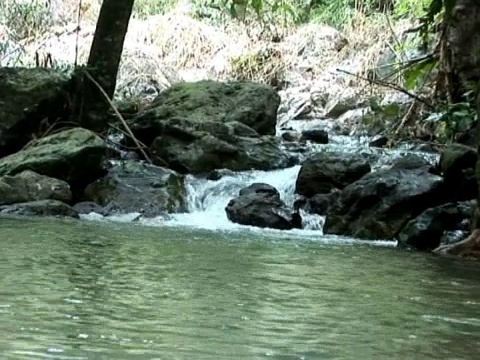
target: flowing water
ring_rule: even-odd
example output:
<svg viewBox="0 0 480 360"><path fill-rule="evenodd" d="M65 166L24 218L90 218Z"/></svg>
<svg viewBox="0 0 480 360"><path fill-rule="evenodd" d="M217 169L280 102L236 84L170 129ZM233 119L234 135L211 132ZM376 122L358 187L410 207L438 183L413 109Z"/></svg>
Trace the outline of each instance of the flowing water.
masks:
<svg viewBox="0 0 480 360"><path fill-rule="evenodd" d="M189 213L144 220L133 214L105 219L92 213L85 218L95 221L0 218L0 359L477 359L480 346L480 268L477 263L440 258L431 254L411 253L397 250L394 242L372 242L322 235L322 217L302 214L305 229L286 231L261 229L233 224L227 220L224 208L241 188L255 182L264 182L274 186L288 205L293 205L295 182L300 166L266 172L226 173L218 182L187 176ZM361 153L371 158L374 169L382 168L403 154L403 150L380 152L342 137L334 137L328 146L311 146L298 154L300 160L315 151L337 151ZM433 162L436 155L421 154Z"/></svg>
<svg viewBox="0 0 480 360"><path fill-rule="evenodd" d="M244 231L212 231L181 227L152 227L135 224L38 219L34 220L0 218L0 330L0 359L477 359L480 345L480 269L477 263L440 258L430 254L404 252L381 243L365 243L336 237L318 236L303 237Z"/></svg>

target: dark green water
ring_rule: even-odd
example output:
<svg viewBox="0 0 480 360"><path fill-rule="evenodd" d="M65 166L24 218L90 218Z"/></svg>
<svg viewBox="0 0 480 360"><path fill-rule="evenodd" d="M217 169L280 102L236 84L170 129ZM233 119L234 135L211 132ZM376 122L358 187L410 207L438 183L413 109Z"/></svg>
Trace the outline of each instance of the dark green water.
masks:
<svg viewBox="0 0 480 360"><path fill-rule="evenodd" d="M263 238L259 235L222 233L144 227L125 224L102 224L70 221L0 219L0 358L6 359L478 359L480 346L480 265L474 262L447 260L427 254L407 253L391 248L361 245L323 243L321 238L315 241Z"/></svg>

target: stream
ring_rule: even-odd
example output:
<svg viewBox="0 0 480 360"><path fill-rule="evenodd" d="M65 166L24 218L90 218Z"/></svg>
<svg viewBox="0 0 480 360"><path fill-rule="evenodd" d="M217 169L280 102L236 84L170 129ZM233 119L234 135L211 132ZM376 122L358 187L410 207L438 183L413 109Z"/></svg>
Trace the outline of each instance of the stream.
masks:
<svg viewBox="0 0 480 360"><path fill-rule="evenodd" d="M5 359L477 359L480 343L480 269L476 263L442 258L431 254L400 251L392 241L367 241L322 234L323 218L303 213L304 229L285 231L261 229L228 222L224 208L240 189L254 182L265 182L277 188L286 204L293 204L295 182L300 165L281 170L228 173L216 181L187 176L188 214L175 214L168 218L140 219L134 214L105 218L95 214L86 215L84 221L45 219L0 218L0 328L0 358ZM368 148L368 140L337 136L327 145L310 145L298 153L299 161L316 151L338 151L360 153L371 158L374 170L386 166L412 149L383 150ZM418 153L433 162L437 160L437 154Z"/></svg>

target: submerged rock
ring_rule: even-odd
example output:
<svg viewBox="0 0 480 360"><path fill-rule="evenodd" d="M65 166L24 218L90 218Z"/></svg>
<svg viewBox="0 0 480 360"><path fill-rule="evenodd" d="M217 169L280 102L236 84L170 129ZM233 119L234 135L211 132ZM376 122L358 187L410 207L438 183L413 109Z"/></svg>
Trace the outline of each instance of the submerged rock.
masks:
<svg viewBox="0 0 480 360"><path fill-rule="evenodd" d="M64 181L41 175L29 170L27 170L13 176L6 176L0 177L0 205L7 205L17 203L27 202L39 200L47 200L49 199L62 201L67 203L71 201L72 195L69 184Z"/></svg>
<svg viewBox="0 0 480 360"><path fill-rule="evenodd" d="M345 187L341 192L338 199L328 210L324 229L324 233L350 236L367 239L376 239L393 240L406 223L417 216L425 210L445 202L444 181L440 176L434 175L422 169L409 170L403 169L387 169L367 174L360 179Z"/></svg>
<svg viewBox="0 0 480 360"><path fill-rule="evenodd" d="M27 202L8 205L0 206L0 214L6 214L26 216L53 216L70 217L77 218L80 216L78 214L72 207L65 203L57 200L39 200L37 201Z"/></svg>
<svg viewBox="0 0 480 360"><path fill-rule="evenodd" d="M9 155L19 150L32 140L32 134L42 134L59 116L63 110L64 98L64 88L69 79L65 74L58 70L43 68L0 67L0 157Z"/></svg>
<svg viewBox="0 0 480 360"><path fill-rule="evenodd" d="M280 198L278 191L273 187L267 184L259 183L255 183L239 191L239 196L231 200L225 209L229 220L236 223L264 228L272 228L284 230L295 228L301 228L301 219L299 214L287 208L285 204Z"/></svg>
<svg viewBox="0 0 480 360"><path fill-rule="evenodd" d="M397 236L399 247L409 247L421 250L432 250L438 247L441 243L442 237L446 231L454 230L467 218L471 217L474 205L473 202L465 202L461 203L451 203L433 208L427 209L414 219L410 220Z"/></svg>
<svg viewBox="0 0 480 360"><path fill-rule="evenodd" d="M107 145L103 140L92 132L81 128L73 128L38 140L25 149L1 159L0 160L0 176L9 175L15 175L26 170L30 170L39 174L65 181L70 185L73 191L83 190L85 186L104 174L102 163L107 150Z"/></svg>
<svg viewBox="0 0 480 360"><path fill-rule="evenodd" d="M345 154L334 152L322 152L314 155L303 163L296 181L296 193L307 197L311 197L317 194L326 194L335 189L341 189L359 179L364 175L370 172L371 169L369 163L365 160L363 156L358 155Z"/></svg>
<svg viewBox="0 0 480 360"><path fill-rule="evenodd" d="M106 215L113 213L127 213L138 212L147 217L153 217L169 213L186 212L186 191L184 183L184 177L172 170L129 160L116 163L108 170L108 175L87 186L85 190L85 198L103 207L100 213ZM88 209L85 204L81 205L82 212L89 210L99 212L98 208Z"/></svg>

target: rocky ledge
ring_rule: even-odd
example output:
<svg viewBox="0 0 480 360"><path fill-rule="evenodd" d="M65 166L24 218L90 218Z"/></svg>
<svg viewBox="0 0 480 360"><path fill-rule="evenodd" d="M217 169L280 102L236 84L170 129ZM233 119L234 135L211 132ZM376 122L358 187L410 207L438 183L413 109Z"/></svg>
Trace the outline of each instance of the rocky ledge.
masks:
<svg viewBox="0 0 480 360"><path fill-rule="evenodd" d="M146 217L154 217L187 211L185 175L190 174L218 179L219 170L226 169L232 171L281 169L297 164L302 165L295 184L296 202L288 205L273 186L262 183L253 183L243 189L225 207L227 219L239 224L284 230L302 227L302 213L311 213L326 217L323 232L365 239L397 240L399 247L467 257L480 257L478 229L469 235L478 192L475 174L477 150L456 143L443 150L439 164L435 167L416 155L405 156L389 166L373 170L371 159L362 155L333 151L321 151L306 157L285 150L283 140L275 135L280 97L271 87L249 82L224 83L209 81L177 84L161 93L148 107L129 114L128 123L135 137L146 146L151 163L135 160L112 160L112 153L118 158L121 151L113 148L100 136L80 127L67 128L60 125L64 114L58 110L70 80L49 70L0 68L0 78L7 79L0 88L0 122L0 214L80 217L82 213L96 212L105 215L137 212ZM287 140L298 143L299 150L305 142L328 143L328 134L320 128ZM132 141L125 139L119 146L130 146Z"/></svg>

